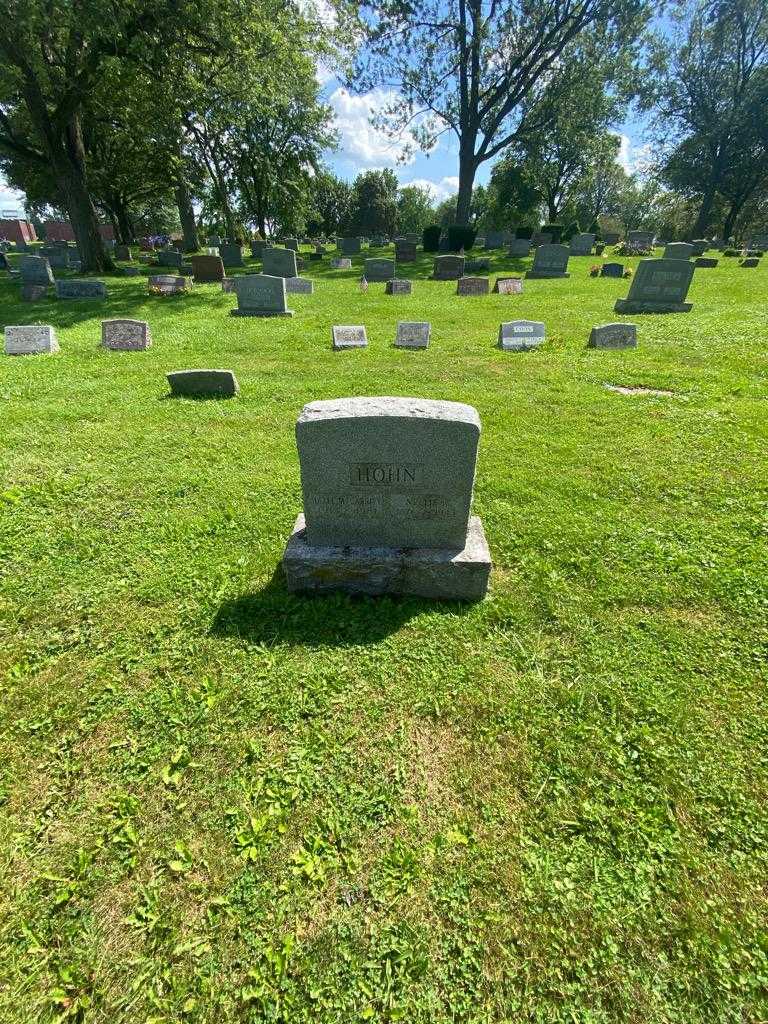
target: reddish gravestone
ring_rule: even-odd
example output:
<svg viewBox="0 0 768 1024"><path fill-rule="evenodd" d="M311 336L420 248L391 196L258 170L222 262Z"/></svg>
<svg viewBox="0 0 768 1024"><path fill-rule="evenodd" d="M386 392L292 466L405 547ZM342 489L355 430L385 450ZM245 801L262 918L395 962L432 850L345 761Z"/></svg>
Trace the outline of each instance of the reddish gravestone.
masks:
<svg viewBox="0 0 768 1024"><path fill-rule="evenodd" d="M223 281L225 275L223 261L220 256L208 255L191 255L192 275L197 283L217 283Z"/></svg>

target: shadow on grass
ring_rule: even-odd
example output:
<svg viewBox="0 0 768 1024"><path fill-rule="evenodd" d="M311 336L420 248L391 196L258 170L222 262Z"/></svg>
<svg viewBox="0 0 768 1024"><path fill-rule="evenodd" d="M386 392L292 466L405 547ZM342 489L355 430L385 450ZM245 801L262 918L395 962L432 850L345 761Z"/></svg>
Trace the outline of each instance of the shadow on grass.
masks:
<svg viewBox="0 0 768 1024"><path fill-rule="evenodd" d="M456 602L438 601L414 597L370 597L341 594L307 595L289 593L285 585L282 568L278 566L268 584L258 592L244 594L224 602L215 615L210 632L216 637L230 637L267 645L282 643L312 647L348 647L379 641L396 632L409 620L425 612L435 612L457 616L467 614L473 605Z"/></svg>

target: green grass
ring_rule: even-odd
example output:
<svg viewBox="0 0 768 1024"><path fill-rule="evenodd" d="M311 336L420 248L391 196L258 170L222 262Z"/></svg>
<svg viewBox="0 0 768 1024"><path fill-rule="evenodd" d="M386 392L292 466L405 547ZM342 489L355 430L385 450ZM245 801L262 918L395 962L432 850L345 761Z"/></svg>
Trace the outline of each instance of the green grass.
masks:
<svg viewBox="0 0 768 1024"><path fill-rule="evenodd" d="M360 259L349 273L308 265L315 296L291 295L292 321L228 318L236 298L209 284L181 298L148 297L145 279L108 278L108 301L18 303L18 285L0 281L3 323L53 323L63 348L59 356L0 359L1 480L0 485L0 1020L115 1022L407 1022L413 1024L756 1022L768 1020L767 613L768 269L741 270L734 259L695 274L688 315L640 317L637 351L587 351L589 328L606 321L630 282L588 278L592 258L572 258L570 280L526 282L524 295L457 298L454 284L427 281L431 258L398 269L416 280L412 297L385 297L383 284L359 293ZM293 427L304 402L347 395L412 395L472 403L483 424L474 508L483 520L495 564L488 600L469 607L410 599L303 598L286 594L278 563L301 502ZM166 371L203 366L232 368L243 392L231 402L167 400ZM144 354L100 350L101 318L127 315L149 320L155 345ZM545 320L548 342L536 353L509 355L494 348L500 321L521 317ZM421 353L392 348L397 319L431 320L433 342ZM332 353L332 323L365 323L368 350ZM669 398L616 395L604 383L670 389ZM496 258L492 270L510 272L530 264Z"/></svg>

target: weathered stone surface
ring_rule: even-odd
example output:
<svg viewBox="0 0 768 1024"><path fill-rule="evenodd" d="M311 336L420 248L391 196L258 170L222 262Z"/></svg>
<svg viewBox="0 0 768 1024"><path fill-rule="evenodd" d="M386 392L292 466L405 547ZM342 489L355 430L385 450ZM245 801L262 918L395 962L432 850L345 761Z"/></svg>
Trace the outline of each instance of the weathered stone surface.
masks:
<svg viewBox="0 0 768 1024"><path fill-rule="evenodd" d="M696 268L717 268L719 261L717 258L705 257L702 256L695 259L694 264Z"/></svg>
<svg viewBox="0 0 768 1024"><path fill-rule="evenodd" d="M152 343L151 335L148 322L132 319L112 319L102 321L102 346L111 350L139 351L148 349Z"/></svg>
<svg viewBox="0 0 768 1024"><path fill-rule="evenodd" d="M498 277L493 288L494 293L503 294L521 294L523 291L523 282L521 278L517 277Z"/></svg>
<svg viewBox="0 0 768 1024"><path fill-rule="evenodd" d="M709 240L705 239L694 239L692 242L693 251L692 256L697 257L701 256L706 252L710 245Z"/></svg>
<svg viewBox="0 0 768 1024"><path fill-rule="evenodd" d="M284 247L298 253L299 247L299 243L297 238L286 238L284 242Z"/></svg>
<svg viewBox="0 0 768 1024"><path fill-rule="evenodd" d="M617 262L610 262L602 265L600 272L600 277L622 278L624 273L624 265Z"/></svg>
<svg viewBox="0 0 768 1024"><path fill-rule="evenodd" d="M694 246L688 243L680 242L675 242L666 244L663 255L663 259L683 259L688 260L692 258L694 254Z"/></svg>
<svg viewBox="0 0 768 1024"><path fill-rule="evenodd" d="M238 307L230 312L231 316L252 317L292 317L294 312L286 307L286 280L282 276L260 275L244 275L233 278L235 292L237 296Z"/></svg>
<svg viewBox="0 0 768 1024"><path fill-rule="evenodd" d="M222 292L227 293L235 293L235 278L224 277L221 281L221 286Z"/></svg>
<svg viewBox="0 0 768 1024"><path fill-rule="evenodd" d="M298 277L284 279L287 294L307 294L312 295L314 291L314 282L309 279Z"/></svg>
<svg viewBox="0 0 768 1024"><path fill-rule="evenodd" d="M653 248L654 236L653 231L637 230L627 232L627 240L629 244L637 248Z"/></svg>
<svg viewBox="0 0 768 1024"><path fill-rule="evenodd" d="M157 253L156 261L158 266L174 268L180 271L183 260L183 254L175 249L164 249Z"/></svg>
<svg viewBox="0 0 768 1024"><path fill-rule="evenodd" d="M50 354L59 352L59 346L55 330L51 325L24 325L22 326L6 326L4 330L5 334L5 354L10 355L21 355L46 353Z"/></svg>
<svg viewBox="0 0 768 1024"><path fill-rule="evenodd" d="M339 244L339 248L343 255L349 256L358 254L361 252L362 246L361 238L357 237L345 237L340 240Z"/></svg>
<svg viewBox="0 0 768 1024"><path fill-rule="evenodd" d="M694 265L691 261L672 259L641 259L631 283L628 298L616 300L615 312L629 314L645 313L690 312L692 304L684 302L694 273Z"/></svg>
<svg viewBox="0 0 768 1024"><path fill-rule="evenodd" d="M114 251L114 258L121 261L130 261L132 258L130 247L123 244L116 244Z"/></svg>
<svg viewBox="0 0 768 1024"><path fill-rule="evenodd" d="M148 287L167 295L180 294L186 290L187 286L187 278L173 275L153 275L148 278Z"/></svg>
<svg viewBox="0 0 768 1024"><path fill-rule="evenodd" d="M485 249L498 249L504 246L504 232L500 231L489 231L485 237Z"/></svg>
<svg viewBox="0 0 768 1024"><path fill-rule="evenodd" d="M508 251L508 256L515 258L520 258L529 256L531 247L531 240L529 239L515 238L510 241Z"/></svg>
<svg viewBox="0 0 768 1024"><path fill-rule="evenodd" d="M570 238L570 254L574 256L584 256L591 255L596 236L592 233L580 233Z"/></svg>
<svg viewBox="0 0 768 1024"><path fill-rule="evenodd" d="M404 239L395 239L395 259L397 263L415 262L417 258L417 244L409 242Z"/></svg>
<svg viewBox="0 0 768 1024"><path fill-rule="evenodd" d="M352 266L352 261L348 258L335 258L330 261L330 265L332 269L338 269L349 270Z"/></svg>
<svg viewBox="0 0 768 1024"><path fill-rule="evenodd" d="M252 258L260 258L265 248L269 248L269 243L262 239L258 239L250 241L250 249Z"/></svg>
<svg viewBox="0 0 768 1024"><path fill-rule="evenodd" d="M543 244L535 250L533 268L526 272L526 278L537 279L566 278L570 276L567 272L568 262L570 251L568 247L563 245Z"/></svg>
<svg viewBox="0 0 768 1024"><path fill-rule="evenodd" d="M239 385L232 370L221 369L193 369L167 373L167 379L173 395L183 397L231 397L239 393Z"/></svg>
<svg viewBox="0 0 768 1024"><path fill-rule="evenodd" d="M410 280L402 279L394 279L387 281L384 294L391 295L410 295L412 292L412 283Z"/></svg>
<svg viewBox="0 0 768 1024"><path fill-rule="evenodd" d="M465 261L465 274L469 275L486 272L490 271L491 259L482 257Z"/></svg>
<svg viewBox="0 0 768 1024"><path fill-rule="evenodd" d="M610 246L615 245L619 242L621 237L619 232L613 232L607 231L602 233L604 243Z"/></svg>
<svg viewBox="0 0 768 1024"><path fill-rule="evenodd" d="M67 270L70 266L70 252L68 248L63 246L50 246L42 247L39 251L40 256L47 259L50 265L53 270Z"/></svg>
<svg viewBox="0 0 768 1024"><path fill-rule="evenodd" d="M431 332L431 326L429 322L398 322L395 343L395 347L406 348L427 348L429 343Z"/></svg>
<svg viewBox="0 0 768 1024"><path fill-rule="evenodd" d="M543 322L539 322L527 320L516 320L511 322L502 323L499 330L498 347L505 351L525 351L534 349L540 346L545 341L545 326Z"/></svg>
<svg viewBox="0 0 768 1024"><path fill-rule="evenodd" d="M635 324L621 323L611 323L592 327L588 344L588 348L609 349L616 349L637 348L637 328Z"/></svg>
<svg viewBox="0 0 768 1024"><path fill-rule="evenodd" d="M225 268L243 266L243 256L242 245L234 243L227 243L219 245L219 255Z"/></svg>
<svg viewBox="0 0 768 1024"><path fill-rule="evenodd" d="M23 301L38 301L47 297L49 285L44 284L34 284L24 283L21 285L20 296Z"/></svg>
<svg viewBox="0 0 768 1024"><path fill-rule="evenodd" d="M361 325L334 325L332 328L332 348L335 350L342 350L352 348L359 348L367 346L367 339L366 328Z"/></svg>
<svg viewBox="0 0 768 1024"><path fill-rule="evenodd" d="M408 398L351 398L314 402L304 407L296 426L308 544L314 545L341 545L448 548L459 552L465 548L480 431L479 415L472 407L458 403Z"/></svg>
<svg viewBox="0 0 768 1024"><path fill-rule="evenodd" d="M220 256L208 255L193 255L191 258L192 274L196 283L217 283L223 280L225 276L224 265L223 261Z"/></svg>
<svg viewBox="0 0 768 1024"><path fill-rule="evenodd" d="M435 257L432 278L436 280L448 281L457 280L463 276L465 269L465 261L464 256L450 255Z"/></svg>
<svg viewBox="0 0 768 1024"><path fill-rule="evenodd" d="M296 254L291 250L282 248L270 247L262 250L262 267L264 275L276 277L291 278L298 276Z"/></svg>
<svg viewBox="0 0 768 1024"><path fill-rule="evenodd" d="M491 556L480 519L476 516L470 517L465 544L461 551L428 547L395 548L391 547L313 546L307 542L304 514L298 516L283 557L283 566L288 590L292 592L327 593L336 591L373 596L386 595L408 595L440 600L481 601L486 594L492 566Z"/></svg>
<svg viewBox="0 0 768 1024"><path fill-rule="evenodd" d="M23 255L18 262L18 266L23 284L49 284L54 283L54 277L49 263L47 259L43 257Z"/></svg>
<svg viewBox="0 0 768 1024"><path fill-rule="evenodd" d="M91 280L60 280L55 282L56 299L105 299L107 295L107 290L104 282Z"/></svg>
<svg viewBox="0 0 768 1024"><path fill-rule="evenodd" d="M488 278L480 277L469 277L465 276L460 278L457 282L457 289L456 294L460 296L479 296L488 295L490 291L490 282Z"/></svg>
<svg viewBox="0 0 768 1024"><path fill-rule="evenodd" d="M395 272L395 261L384 258L371 258L364 261L364 275L369 282L386 282L394 278Z"/></svg>

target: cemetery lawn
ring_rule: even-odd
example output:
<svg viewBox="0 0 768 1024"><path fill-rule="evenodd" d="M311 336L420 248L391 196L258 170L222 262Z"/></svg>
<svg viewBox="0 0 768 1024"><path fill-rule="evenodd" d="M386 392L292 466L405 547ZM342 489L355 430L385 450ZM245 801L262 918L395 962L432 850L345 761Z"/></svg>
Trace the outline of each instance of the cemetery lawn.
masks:
<svg viewBox="0 0 768 1024"><path fill-rule="evenodd" d="M385 297L382 284L359 292L360 257L350 273L307 265L316 294L288 296L293 320L230 319L236 297L206 284L179 298L148 297L145 278L107 277L108 301L18 301L18 284L0 279L3 324L52 323L62 344L59 356L0 357L0 851L0 1019L4 1022L406 1022L412 1024L755 1022L768 1020L768 781L767 634L768 266L748 271L729 259L695 273L689 315L618 317L611 310L630 282L588 277L594 256L570 260L571 279L526 281L524 295L457 298L454 283L426 281L432 258L398 268L415 282L412 297ZM483 521L495 564L488 600L473 607L409 599L304 598L286 594L278 563L302 503L293 424L306 401L353 395L404 395L463 401L478 408L483 425L474 509ZM194 367L232 368L243 392L231 401L168 400L165 372ZM101 318L147 318L155 344L147 353L101 351ZM520 317L546 321L548 341L535 353L509 355L495 348L499 323ZM639 324L637 351L586 350L592 325L624 319ZM393 349L397 319L432 321L432 342L426 352ZM332 353L331 324L366 324L368 350ZM665 390L669 396L619 394L604 384ZM493 275L531 265L495 255Z"/></svg>

